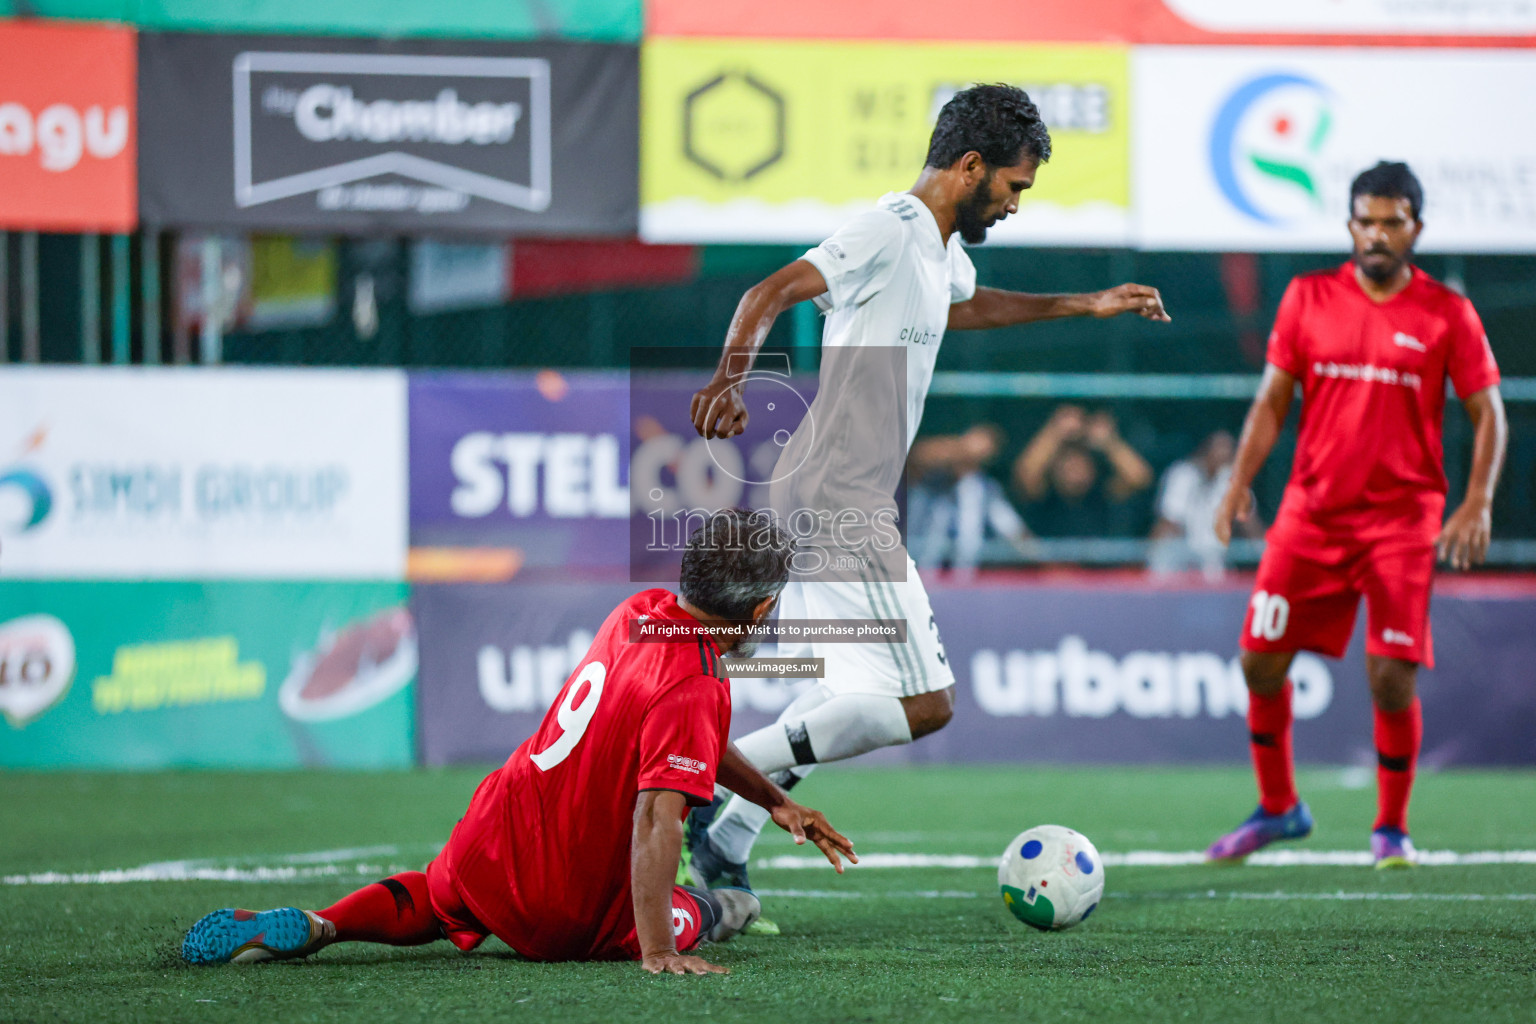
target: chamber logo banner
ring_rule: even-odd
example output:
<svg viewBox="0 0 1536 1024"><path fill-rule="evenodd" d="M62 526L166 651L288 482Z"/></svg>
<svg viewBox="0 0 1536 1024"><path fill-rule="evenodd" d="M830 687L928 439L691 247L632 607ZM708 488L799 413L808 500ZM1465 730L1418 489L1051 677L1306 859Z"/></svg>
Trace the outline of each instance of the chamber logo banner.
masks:
<svg viewBox="0 0 1536 1024"><path fill-rule="evenodd" d="M106 370L17 368L0 372L0 454L10 447L11 463L0 463L0 573L12 578L204 579L208 578L399 579L404 571L406 532L405 377L397 372Z"/></svg>
<svg viewBox="0 0 1536 1024"><path fill-rule="evenodd" d="M1022 46L655 39L643 47L642 237L653 242L818 242L885 193L910 187L925 161L928 139L940 108L959 90L977 82L1009 82L1027 89L1051 128L1055 153L1016 214L990 233L1001 244L1124 244L1128 238L1128 50L1112 46Z"/></svg>
<svg viewBox="0 0 1536 1024"><path fill-rule="evenodd" d="M162 224L340 232L353 228L566 234L624 234L634 231L637 201L638 48L611 44L549 43L503 44L147 33L140 40L141 108L148 112L143 134L142 204L146 218Z"/></svg>
<svg viewBox="0 0 1536 1024"><path fill-rule="evenodd" d="M1536 54L1520 51L1184 47L1140 47L1133 57L1136 95L1132 152L1137 244L1148 249L1346 251L1349 188L1353 176L1382 159L1405 160L1425 184L1423 252L1536 252L1536 135L1509 131L1511 124L1536 123ZM1415 103L1403 103L1400 84L1410 80L1422 86Z"/></svg>
<svg viewBox="0 0 1536 1024"><path fill-rule="evenodd" d="M135 34L129 29L47 23L0 22L0 230L129 232L136 224L136 169Z"/></svg>
<svg viewBox="0 0 1536 1024"><path fill-rule="evenodd" d="M550 65L537 59L247 52L234 61L236 204L245 208L312 192L320 209L413 210L420 213L463 210L473 197L524 210L542 211L550 204ZM389 175L411 184L359 185Z"/></svg>

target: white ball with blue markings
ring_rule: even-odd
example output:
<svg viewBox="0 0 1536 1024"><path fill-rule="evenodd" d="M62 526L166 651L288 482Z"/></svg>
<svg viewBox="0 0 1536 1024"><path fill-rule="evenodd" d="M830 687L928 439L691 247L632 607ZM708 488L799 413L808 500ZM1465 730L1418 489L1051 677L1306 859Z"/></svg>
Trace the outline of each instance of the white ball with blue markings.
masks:
<svg viewBox="0 0 1536 1024"><path fill-rule="evenodd" d="M1086 919L1096 908L1103 894L1105 873L1101 856L1090 840L1075 830L1055 825L1043 825L1021 832L1008 846L999 865L998 879L1002 897L1009 911L1022 922L1040 930L1064 930Z"/></svg>

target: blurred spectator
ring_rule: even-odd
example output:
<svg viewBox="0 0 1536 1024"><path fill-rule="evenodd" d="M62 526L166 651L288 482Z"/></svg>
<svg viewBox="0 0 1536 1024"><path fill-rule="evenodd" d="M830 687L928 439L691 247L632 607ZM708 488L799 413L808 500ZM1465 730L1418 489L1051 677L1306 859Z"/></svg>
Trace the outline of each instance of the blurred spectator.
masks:
<svg viewBox="0 0 1536 1024"><path fill-rule="evenodd" d="M920 568L974 569L978 565L986 539L1000 536L1025 553L1030 534L999 483L985 472L1003 446L1002 432L993 424L978 424L960 435L941 435L918 440L909 458L908 531L909 551Z"/></svg>
<svg viewBox="0 0 1536 1024"><path fill-rule="evenodd" d="M1152 483L1152 470L1146 461L1120 436L1114 417L1105 411L1089 414L1076 405L1061 405L1020 454L1014 465L1014 482L1026 500L1024 518L1036 535L1043 537L1100 537L1130 534L1135 511L1128 499Z"/></svg>
<svg viewBox="0 0 1536 1024"><path fill-rule="evenodd" d="M1198 568L1207 578L1216 579L1222 575L1225 551L1214 533L1214 517L1229 481L1236 442L1228 431L1217 430L1205 438L1190 457L1173 463L1163 474L1156 503L1157 518L1151 536L1153 542L1149 554L1149 568L1155 573L1167 573ZM1262 537L1263 527L1256 515L1246 522L1234 524L1237 530L1248 537Z"/></svg>

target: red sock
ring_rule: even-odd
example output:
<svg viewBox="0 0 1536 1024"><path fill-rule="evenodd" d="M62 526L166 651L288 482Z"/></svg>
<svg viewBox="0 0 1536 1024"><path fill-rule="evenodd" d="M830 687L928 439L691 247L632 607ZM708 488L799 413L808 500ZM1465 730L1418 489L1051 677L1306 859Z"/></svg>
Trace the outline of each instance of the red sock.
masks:
<svg viewBox="0 0 1536 1024"><path fill-rule="evenodd" d="M414 871L402 873L369 885L345 897L318 915L336 924L337 941L363 941L402 946L423 944L443 937L441 925L432 912L426 874Z"/></svg>
<svg viewBox="0 0 1536 1024"><path fill-rule="evenodd" d="M1278 694L1263 696L1250 693L1248 720L1251 741L1250 746L1260 794L1260 804L1266 813L1277 814L1286 812L1298 802L1295 788L1292 755L1292 686L1288 680Z"/></svg>
<svg viewBox="0 0 1536 1024"><path fill-rule="evenodd" d="M1378 755L1378 814L1374 828L1392 828L1407 832L1407 810L1423 733L1421 704L1417 696L1408 707L1400 711L1389 712L1376 708L1374 712L1374 739Z"/></svg>

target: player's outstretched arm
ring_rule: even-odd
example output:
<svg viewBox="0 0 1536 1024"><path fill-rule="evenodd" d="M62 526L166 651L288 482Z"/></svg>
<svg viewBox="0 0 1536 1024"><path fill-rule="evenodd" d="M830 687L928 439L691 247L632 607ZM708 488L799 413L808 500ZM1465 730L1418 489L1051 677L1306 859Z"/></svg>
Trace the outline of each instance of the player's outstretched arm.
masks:
<svg viewBox="0 0 1536 1024"><path fill-rule="evenodd" d="M729 973L728 969L677 951L672 922L671 898L683 841L683 821L687 803L683 794L669 790L645 790L638 794L635 808L632 842L631 879L636 932L642 955L641 966L650 973L692 974Z"/></svg>
<svg viewBox="0 0 1536 1024"><path fill-rule="evenodd" d="M1473 425L1474 439L1471 470L1464 500L1446 521L1436 543L1437 556L1455 568L1465 569L1484 560L1491 538L1491 508L1495 489L1507 446L1507 421L1500 391L1494 386L1476 392L1466 398L1463 403Z"/></svg>
<svg viewBox="0 0 1536 1024"><path fill-rule="evenodd" d="M979 287L971 299L951 305L947 325L952 330L983 329L1079 316L1106 318L1132 312L1155 322L1171 321L1156 287L1127 283L1099 292L1090 293L1041 295Z"/></svg>
<svg viewBox="0 0 1536 1024"><path fill-rule="evenodd" d="M1217 511L1214 526L1217 537L1224 546L1230 542L1233 522L1247 522L1252 514L1252 481L1276 442L1292 401L1296 380L1294 375L1272 364L1267 364L1255 399L1246 417L1234 462L1229 484Z"/></svg>
<svg viewBox="0 0 1536 1024"><path fill-rule="evenodd" d="M828 291L825 280L817 269L805 260L796 260L748 290L743 296L731 321L720 361L711 382L693 396L690 408L690 417L698 433L705 438L731 437L744 432L749 416L739 393L743 377L750 369L776 318L784 311L797 303L811 299Z"/></svg>
<svg viewBox="0 0 1536 1024"><path fill-rule="evenodd" d="M809 840L819 848L839 873L843 871L842 857L853 863L858 862L852 842L835 830L821 812L800 804L747 760L734 743L729 743L717 773L717 782L743 798L768 810L774 823L791 834L798 845Z"/></svg>

